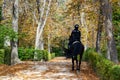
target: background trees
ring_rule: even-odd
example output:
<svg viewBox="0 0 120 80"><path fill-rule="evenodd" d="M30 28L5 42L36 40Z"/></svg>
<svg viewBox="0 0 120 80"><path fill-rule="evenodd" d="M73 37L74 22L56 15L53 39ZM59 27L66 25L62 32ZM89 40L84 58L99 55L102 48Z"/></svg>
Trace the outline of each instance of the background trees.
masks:
<svg viewBox="0 0 120 80"><path fill-rule="evenodd" d="M12 8L13 8L17 7L12 7L12 1L7 0L3 0L0 5L0 9L1 15L0 13L1 20L0 24L10 26L8 27L12 28L12 16L13 15L13 19L19 23L15 23L16 30L15 28L14 30L16 31L18 40L18 47L32 48L39 49L44 49L49 51L50 52L56 52L60 56L63 52L63 47L67 48L68 39L71 32L74 27L73 27L76 23L80 25L80 28L82 35L81 41L83 42L87 50L88 47L96 48L99 53L105 53L102 55L107 55L107 58L111 59L112 61L117 62L117 52L119 53L120 47L119 49L120 43L119 45L120 40L119 35L120 31L119 30L120 23L119 18L119 8L120 6L117 0L112 0L111 2L108 0L90 0L92 1L86 0L87 1L81 0L31 0L20 0L19 3L19 9L15 11L16 13L12 14L11 12ZM4 14L4 20L1 19ZM4 40L1 37L0 40ZM117 46L117 51L116 50L116 44ZM114 43L114 39L115 37L115 41ZM101 4L106 3L103 5ZM112 17L112 15L113 16L113 20ZM3 42L0 43L3 44ZM4 2L4 7L3 5ZM19 11L19 16L18 14ZM112 14L113 11L113 15Z"/></svg>

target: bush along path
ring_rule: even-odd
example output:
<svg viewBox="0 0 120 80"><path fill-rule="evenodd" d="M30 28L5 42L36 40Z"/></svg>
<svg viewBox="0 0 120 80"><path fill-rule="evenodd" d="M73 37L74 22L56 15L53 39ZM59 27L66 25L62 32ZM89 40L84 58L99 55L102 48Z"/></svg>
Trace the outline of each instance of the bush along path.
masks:
<svg viewBox="0 0 120 80"><path fill-rule="evenodd" d="M0 65L0 80L99 80L99 79L93 71L91 67L89 66L88 65L86 62L82 62L81 66L81 70L80 73L76 73L76 71L71 71L71 59L67 59L64 57L57 57L47 62L40 62L34 61L36 62L28 61L27 61L23 63L12 66Z"/></svg>

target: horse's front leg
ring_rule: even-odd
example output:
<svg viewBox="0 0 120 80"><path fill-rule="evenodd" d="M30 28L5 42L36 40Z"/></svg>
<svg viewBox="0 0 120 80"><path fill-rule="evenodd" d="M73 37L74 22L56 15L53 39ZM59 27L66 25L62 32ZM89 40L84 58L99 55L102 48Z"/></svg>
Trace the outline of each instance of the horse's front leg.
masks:
<svg viewBox="0 0 120 80"><path fill-rule="evenodd" d="M74 56L72 56L72 70L74 70Z"/></svg>
<svg viewBox="0 0 120 80"><path fill-rule="evenodd" d="M80 69L82 57L82 55L80 55L79 64L79 71Z"/></svg>

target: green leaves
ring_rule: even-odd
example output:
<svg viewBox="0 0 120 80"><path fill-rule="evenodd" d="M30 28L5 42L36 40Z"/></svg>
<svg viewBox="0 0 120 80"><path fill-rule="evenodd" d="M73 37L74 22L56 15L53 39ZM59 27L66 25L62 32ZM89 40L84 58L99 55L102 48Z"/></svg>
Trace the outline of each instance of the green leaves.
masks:
<svg viewBox="0 0 120 80"><path fill-rule="evenodd" d="M120 78L120 65L115 65L111 68L110 73L111 73L110 80L119 80Z"/></svg>
<svg viewBox="0 0 120 80"><path fill-rule="evenodd" d="M118 56L119 62L120 60L120 48L118 48L120 45L120 7L118 3L117 2L113 4L113 17L114 31L114 35L117 47Z"/></svg>
<svg viewBox="0 0 120 80"><path fill-rule="evenodd" d="M97 67L96 65L97 69L97 72L100 76L102 80L109 80L110 74L111 76L110 70L113 65L114 64L110 61L104 58L100 58L102 59L99 61L97 61Z"/></svg>
<svg viewBox="0 0 120 80"><path fill-rule="evenodd" d="M4 49L0 49L0 64L3 64L4 62L4 56L5 52Z"/></svg>
<svg viewBox="0 0 120 80"><path fill-rule="evenodd" d="M92 66L96 72L97 74L101 79L102 80L120 80L120 65L114 65L114 63L107 59L97 53L92 49L87 49L84 54L86 56L84 56L86 60L87 58L87 60Z"/></svg>
<svg viewBox="0 0 120 80"><path fill-rule="evenodd" d="M37 53L37 59L38 61L43 60L47 61L50 60L55 57L55 53L49 53L48 51L44 50L36 50L32 48L22 48L22 47L18 49L18 53L20 54L18 54L20 59L23 60L34 60L34 55L36 51Z"/></svg>
<svg viewBox="0 0 120 80"><path fill-rule="evenodd" d="M102 80L120 80L120 65L114 65L114 63L109 60L106 59L102 56L95 52L94 51L93 49L87 49L84 54L85 60L86 58L89 63L90 61L90 63L96 72L97 74L101 79Z"/></svg>
<svg viewBox="0 0 120 80"><path fill-rule="evenodd" d="M9 27L4 25L0 25L0 39L7 39L4 37L8 36L10 40L13 39L17 39L18 37L18 33L14 32L12 28Z"/></svg>
<svg viewBox="0 0 120 80"><path fill-rule="evenodd" d="M0 25L0 48L2 48L4 44L4 41L7 40L12 40L17 41L18 37L18 33L14 32L13 29L5 25Z"/></svg>

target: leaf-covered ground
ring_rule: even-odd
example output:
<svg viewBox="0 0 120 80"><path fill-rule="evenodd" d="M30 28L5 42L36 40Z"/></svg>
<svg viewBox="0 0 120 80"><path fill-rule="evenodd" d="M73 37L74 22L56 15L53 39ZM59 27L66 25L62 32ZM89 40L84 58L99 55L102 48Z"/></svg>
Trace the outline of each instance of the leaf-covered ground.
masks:
<svg viewBox="0 0 120 80"><path fill-rule="evenodd" d="M26 62L11 66L1 65L0 66L0 80L99 80L99 79L93 71L91 67L89 66L88 65L86 62L82 62L81 66L81 70L80 73L78 73L75 71L71 71L71 60L69 59L67 59L63 57L57 57L52 60L48 62L38 62L26 61Z"/></svg>

